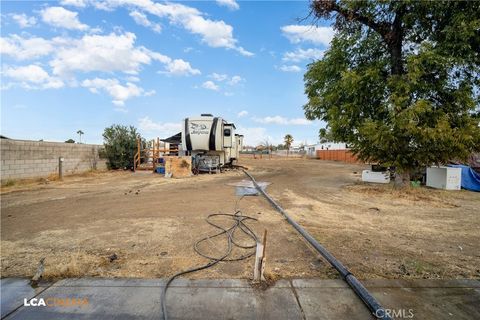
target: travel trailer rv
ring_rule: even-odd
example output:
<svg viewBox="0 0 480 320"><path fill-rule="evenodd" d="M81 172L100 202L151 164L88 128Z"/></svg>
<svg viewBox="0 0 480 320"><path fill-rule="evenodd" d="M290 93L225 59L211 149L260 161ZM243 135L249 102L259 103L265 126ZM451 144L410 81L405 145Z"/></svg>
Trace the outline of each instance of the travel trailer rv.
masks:
<svg viewBox="0 0 480 320"><path fill-rule="evenodd" d="M211 172L220 169L224 166L234 164L238 159L243 143L243 135L235 134L236 128L233 123L229 123L220 117L215 117L210 114L203 114L198 117L190 117L183 120L182 127L182 148L186 155L191 155L193 160L193 165L200 171L206 171Z"/></svg>

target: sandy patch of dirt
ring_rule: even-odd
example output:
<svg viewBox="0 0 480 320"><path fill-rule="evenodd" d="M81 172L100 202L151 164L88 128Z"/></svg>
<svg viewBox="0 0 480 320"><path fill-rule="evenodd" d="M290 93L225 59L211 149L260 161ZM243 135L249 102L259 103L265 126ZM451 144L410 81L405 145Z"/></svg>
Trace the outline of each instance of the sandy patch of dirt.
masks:
<svg viewBox="0 0 480 320"><path fill-rule="evenodd" d="M69 177L62 181L53 181L47 184L38 183L2 189L1 218L1 276L32 276L40 259L45 256L45 277L52 278L86 276L151 278L168 276L193 266L204 264L207 260L195 254L192 247L196 240L215 231L204 219L211 213L233 213L236 205L244 214L257 218L258 222L250 224L258 235L268 229L267 272L273 279L303 277L338 278L337 272L315 253L282 217L261 197L245 197L237 204L234 187L226 185L246 179L242 172L231 171L218 175L204 175L183 179L168 179L146 172L135 173L116 171ZM400 192L384 185L367 185L359 182L362 165L301 159L243 159L241 164L247 166L258 181L271 182L267 190L286 210L359 278L480 278L480 250L480 194L466 191L450 192L423 188ZM254 258L238 262L222 263L212 268L187 276L191 278L252 278ZM223 241L212 246L212 254L221 249Z"/></svg>
<svg viewBox="0 0 480 320"><path fill-rule="evenodd" d="M263 179L273 182L270 192L287 210L292 216L360 278L480 278L480 216L477 211L480 206L480 194L467 191L448 191L425 188L416 188L406 191L394 190L391 185L363 184L360 180L361 166L311 160L314 164L305 160L286 167L273 160L263 165L278 168L281 174L271 174ZM350 183L344 183L346 178L350 178Z"/></svg>

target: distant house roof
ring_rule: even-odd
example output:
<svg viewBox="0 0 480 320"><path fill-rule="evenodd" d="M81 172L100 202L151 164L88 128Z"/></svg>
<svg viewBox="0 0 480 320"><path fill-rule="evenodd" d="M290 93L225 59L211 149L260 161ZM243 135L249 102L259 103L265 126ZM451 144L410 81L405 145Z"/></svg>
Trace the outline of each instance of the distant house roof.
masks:
<svg viewBox="0 0 480 320"><path fill-rule="evenodd" d="M181 144L182 137L181 132L178 133L172 136L165 139L161 139L161 141L166 142L172 144Z"/></svg>

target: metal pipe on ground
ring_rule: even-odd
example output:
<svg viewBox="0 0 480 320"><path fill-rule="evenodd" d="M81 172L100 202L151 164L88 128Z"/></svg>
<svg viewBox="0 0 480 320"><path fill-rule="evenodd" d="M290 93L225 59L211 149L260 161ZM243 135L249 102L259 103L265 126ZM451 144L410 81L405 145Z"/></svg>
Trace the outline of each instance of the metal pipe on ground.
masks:
<svg viewBox="0 0 480 320"><path fill-rule="evenodd" d="M386 313L384 308L379 303L353 274L325 248L318 242L304 229L290 217L280 205L265 191L259 186L253 176L244 170L243 171L252 181L255 187L270 203L277 211L281 213L284 217L322 256L339 272L342 277L352 289L355 293L363 302L377 319L388 320L392 320Z"/></svg>

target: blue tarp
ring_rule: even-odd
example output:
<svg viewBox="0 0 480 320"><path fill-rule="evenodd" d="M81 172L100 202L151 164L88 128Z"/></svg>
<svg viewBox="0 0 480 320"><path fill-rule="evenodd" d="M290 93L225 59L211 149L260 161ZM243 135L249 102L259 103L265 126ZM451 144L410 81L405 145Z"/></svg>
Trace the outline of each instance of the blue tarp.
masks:
<svg viewBox="0 0 480 320"><path fill-rule="evenodd" d="M461 174L461 187L467 190L480 192L480 174L474 171L471 167L464 165L448 165L451 167L460 168L462 169Z"/></svg>

